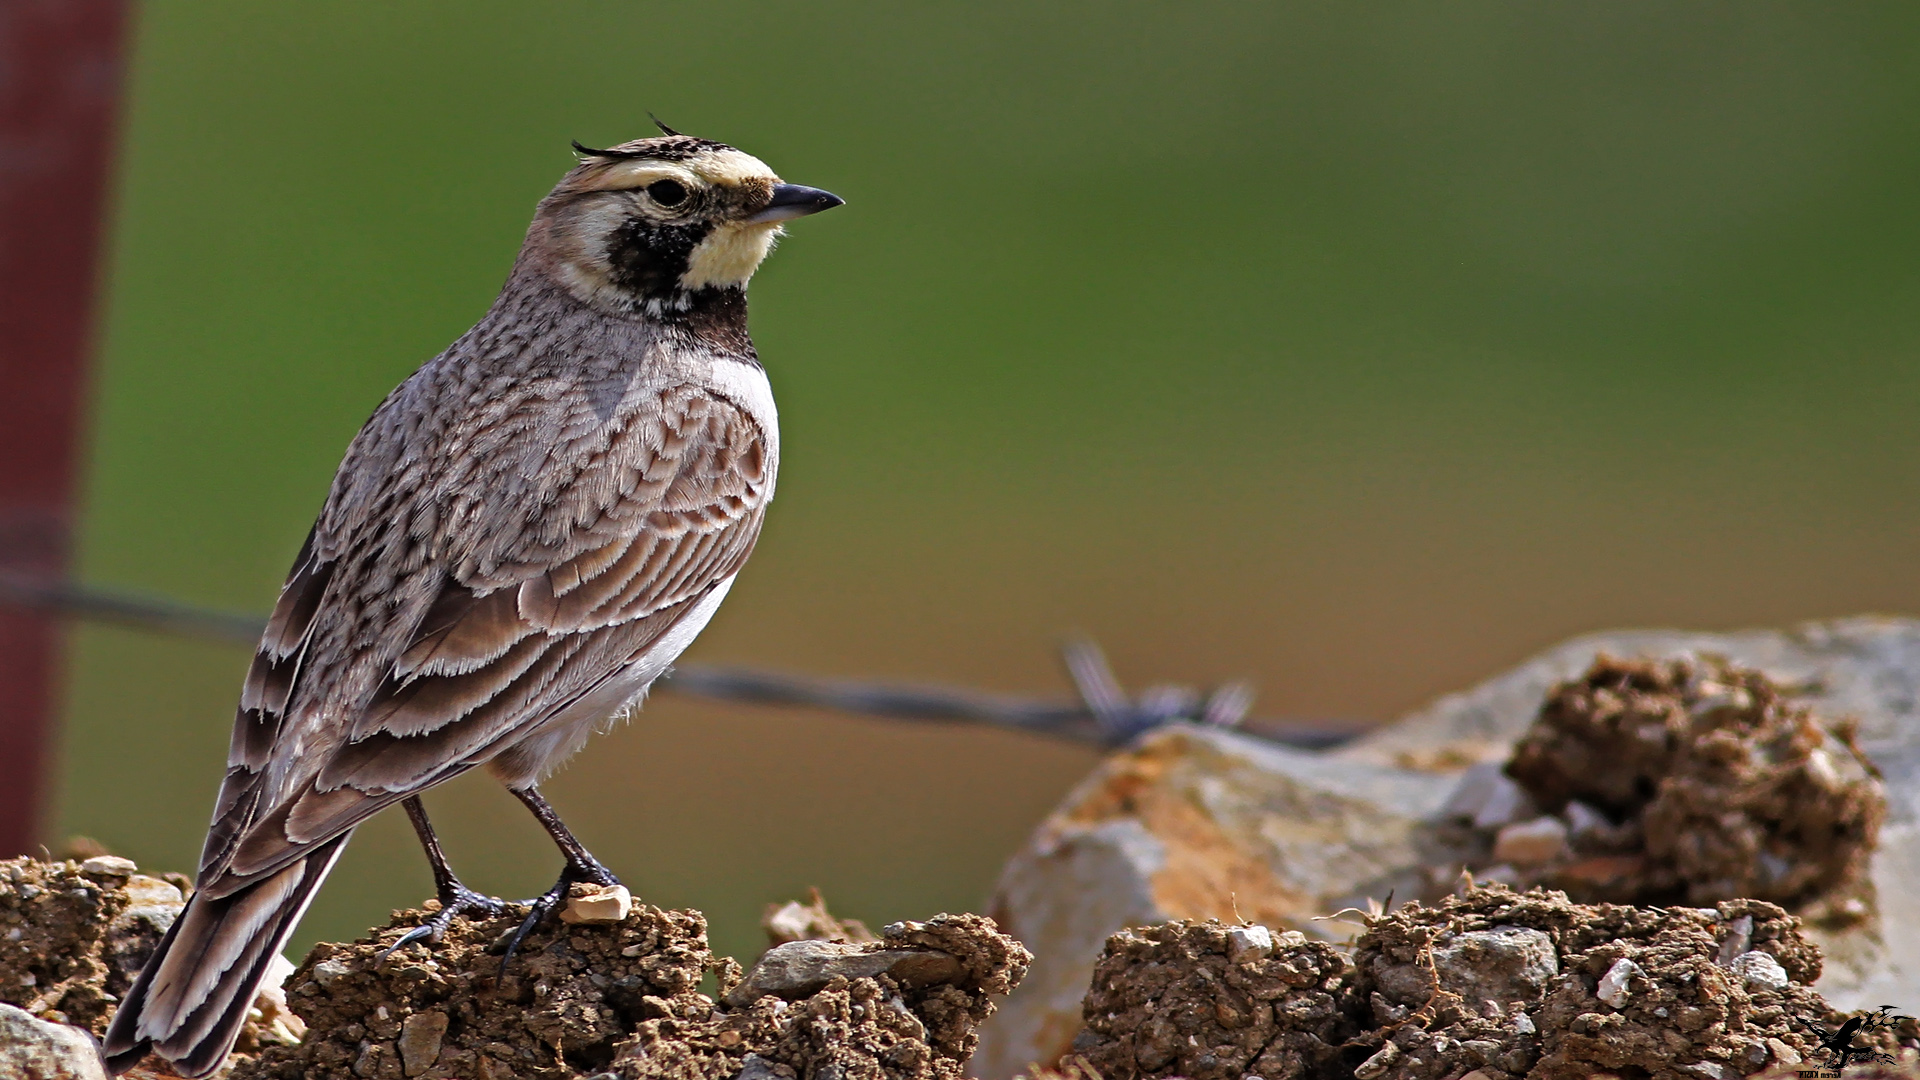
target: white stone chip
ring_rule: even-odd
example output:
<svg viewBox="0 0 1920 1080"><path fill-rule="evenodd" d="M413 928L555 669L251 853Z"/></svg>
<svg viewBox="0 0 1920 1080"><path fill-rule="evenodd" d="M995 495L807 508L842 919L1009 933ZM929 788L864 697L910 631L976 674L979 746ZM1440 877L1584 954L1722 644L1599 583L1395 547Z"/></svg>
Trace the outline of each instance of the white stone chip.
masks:
<svg viewBox="0 0 1920 1080"><path fill-rule="evenodd" d="M1784 969L1774 957L1766 952L1756 950L1747 952L1734 959L1728 967L1733 974L1743 979L1748 988L1782 989L1791 981Z"/></svg>
<svg viewBox="0 0 1920 1080"><path fill-rule="evenodd" d="M1628 986L1630 978L1636 975L1644 975L1643 969L1629 959L1623 957L1616 961L1600 979L1596 991L1596 997L1605 1004L1616 1009L1623 1007L1630 996Z"/></svg>
<svg viewBox="0 0 1920 1080"><path fill-rule="evenodd" d="M593 891L571 897L560 915L562 922L575 925L620 923L626 919L632 908L632 900L629 890L620 885L600 886Z"/></svg>
<svg viewBox="0 0 1920 1080"><path fill-rule="evenodd" d="M84 875L106 877L129 877L139 869L134 861L120 856L102 855L85 860L80 866L80 872Z"/></svg>
<svg viewBox="0 0 1920 1080"><path fill-rule="evenodd" d="M1237 965L1270 956L1274 947L1274 937L1266 926L1248 925L1230 928L1227 932L1228 951L1229 959Z"/></svg>

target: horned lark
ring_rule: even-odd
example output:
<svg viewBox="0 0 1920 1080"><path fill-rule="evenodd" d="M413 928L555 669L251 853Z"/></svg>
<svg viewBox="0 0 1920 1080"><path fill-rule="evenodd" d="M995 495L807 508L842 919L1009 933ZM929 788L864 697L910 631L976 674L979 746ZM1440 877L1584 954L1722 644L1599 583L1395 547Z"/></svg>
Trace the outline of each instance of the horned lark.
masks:
<svg viewBox="0 0 1920 1080"><path fill-rule="evenodd" d="M782 182L763 162L723 144L663 129L664 135L597 151L574 144L580 160L541 203L503 290L482 321L390 394L349 446L326 501L285 585L242 690L228 766L198 871L196 891L120 1007L105 1040L112 1067L124 1071L151 1048L187 1077L213 1072L231 1047L264 975L357 825L391 803L404 804L432 864L441 911L411 937L436 937L458 914L502 912L503 902L468 891L449 869L417 795L474 767L485 767L534 812L566 858L559 882L535 903L521 934L562 901L571 882L616 883L614 876L571 835L536 786L610 717L633 705L707 624L752 550L774 488L780 449L773 398L748 334L745 286L788 220L842 204L832 193Z"/></svg>

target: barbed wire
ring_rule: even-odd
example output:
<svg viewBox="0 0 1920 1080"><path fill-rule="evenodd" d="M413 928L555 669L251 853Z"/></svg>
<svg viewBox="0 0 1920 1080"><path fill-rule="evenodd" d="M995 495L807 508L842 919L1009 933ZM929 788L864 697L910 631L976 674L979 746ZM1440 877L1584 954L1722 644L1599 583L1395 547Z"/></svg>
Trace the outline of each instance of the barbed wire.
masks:
<svg viewBox="0 0 1920 1080"><path fill-rule="evenodd" d="M1320 749L1344 742L1354 733L1334 726L1249 718L1255 692L1247 682L1230 682L1204 694L1190 687L1157 684L1132 697L1125 692L1096 643L1079 637L1063 645L1063 663L1080 696L1079 702L1037 700L962 688L854 681L738 667L692 663L678 664L656 687L700 698L766 705L808 707L907 721L981 724L1105 747L1121 746L1146 731L1177 720L1239 729L1251 735L1295 748ZM258 643L265 618L201 608L165 599L0 570L0 604L160 634L250 647Z"/></svg>

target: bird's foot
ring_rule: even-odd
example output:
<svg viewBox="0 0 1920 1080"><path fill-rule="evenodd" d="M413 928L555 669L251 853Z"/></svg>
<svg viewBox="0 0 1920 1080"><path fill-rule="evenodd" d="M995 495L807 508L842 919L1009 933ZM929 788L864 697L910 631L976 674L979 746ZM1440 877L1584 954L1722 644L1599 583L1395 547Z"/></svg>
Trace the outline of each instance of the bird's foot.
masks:
<svg viewBox="0 0 1920 1080"><path fill-rule="evenodd" d="M495 917L507 913L511 905L507 901L477 893L456 881L438 897L440 908L419 925L406 933L380 954L379 962L384 962L389 955L405 946L424 941L438 943L454 920L463 916Z"/></svg>
<svg viewBox="0 0 1920 1080"><path fill-rule="evenodd" d="M611 871L595 860L579 865L569 864L562 872L554 886L538 897L526 902L531 910L508 940L504 952L501 969L503 975L519 947L530 932L549 915L567 903L572 885L579 883L613 886L621 884Z"/></svg>

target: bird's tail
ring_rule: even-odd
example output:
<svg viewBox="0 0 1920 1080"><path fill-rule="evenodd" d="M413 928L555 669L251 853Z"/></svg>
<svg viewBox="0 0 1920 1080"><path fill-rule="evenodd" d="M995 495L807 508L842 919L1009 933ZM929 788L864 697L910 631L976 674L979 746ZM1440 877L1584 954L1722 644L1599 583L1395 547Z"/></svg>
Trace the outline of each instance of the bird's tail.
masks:
<svg viewBox="0 0 1920 1080"><path fill-rule="evenodd" d="M151 1048L185 1077L203 1077L219 1067L237 1038L274 955L278 955L349 838L349 831L269 877L217 898L200 892L192 896L117 1009L104 1040L109 1069L116 1074L136 1065Z"/></svg>

